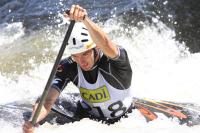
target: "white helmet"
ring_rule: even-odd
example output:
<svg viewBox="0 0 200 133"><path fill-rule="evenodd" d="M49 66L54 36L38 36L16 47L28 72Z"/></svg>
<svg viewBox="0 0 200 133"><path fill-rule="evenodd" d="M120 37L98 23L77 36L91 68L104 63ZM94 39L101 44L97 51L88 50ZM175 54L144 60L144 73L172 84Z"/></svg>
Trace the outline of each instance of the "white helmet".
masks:
<svg viewBox="0 0 200 133"><path fill-rule="evenodd" d="M82 22L76 22L74 26L68 42L69 43L67 47L71 55L74 54L76 54L81 53L96 47L96 45L91 38L88 31L85 26Z"/></svg>

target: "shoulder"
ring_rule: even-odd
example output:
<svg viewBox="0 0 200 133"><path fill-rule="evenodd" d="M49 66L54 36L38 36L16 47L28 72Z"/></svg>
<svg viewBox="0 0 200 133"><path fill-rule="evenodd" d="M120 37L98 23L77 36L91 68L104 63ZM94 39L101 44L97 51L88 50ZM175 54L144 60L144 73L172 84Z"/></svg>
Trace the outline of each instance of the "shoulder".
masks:
<svg viewBox="0 0 200 133"><path fill-rule="evenodd" d="M67 57L67 58L61 60L58 67L56 75L58 76L71 78L74 77L75 74L76 76L77 72L77 63L74 61L73 60L71 57Z"/></svg>
<svg viewBox="0 0 200 133"><path fill-rule="evenodd" d="M127 52L123 47L119 46L118 47L118 56L115 58L110 58L111 61L127 61L128 60L128 56Z"/></svg>
<svg viewBox="0 0 200 133"><path fill-rule="evenodd" d="M74 60L73 62L73 59L70 57L72 56L65 58L60 61L60 64L65 65L71 65L76 64Z"/></svg>
<svg viewBox="0 0 200 133"><path fill-rule="evenodd" d="M99 69L102 74L104 77L111 85L116 86L118 86L115 88L119 88L123 89L126 88L126 89L130 87L132 76L132 70L128 56L128 55L125 49L121 47L118 48L119 52L119 56L113 59L110 58L104 55L103 54L99 62Z"/></svg>
<svg viewBox="0 0 200 133"><path fill-rule="evenodd" d="M61 67L63 69L72 69L77 67L74 67L78 65L77 64L71 57L67 57L67 58L61 60L59 64L59 67L57 68Z"/></svg>
<svg viewBox="0 0 200 133"><path fill-rule="evenodd" d="M118 56L114 58L110 58L106 56L106 55L101 52L100 54L100 58L99 65L101 66L108 65L109 62L111 65L116 65L118 66L120 64L129 64L129 60L127 52L123 47L119 46L118 47Z"/></svg>

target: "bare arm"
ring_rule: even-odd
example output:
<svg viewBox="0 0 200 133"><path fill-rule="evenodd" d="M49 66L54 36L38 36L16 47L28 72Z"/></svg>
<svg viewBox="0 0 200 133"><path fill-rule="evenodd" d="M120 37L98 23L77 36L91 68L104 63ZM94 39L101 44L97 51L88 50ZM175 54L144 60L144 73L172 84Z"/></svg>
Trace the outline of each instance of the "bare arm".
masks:
<svg viewBox="0 0 200 133"><path fill-rule="evenodd" d="M94 42L97 46L98 47L102 50L104 54L111 58L114 58L118 56L118 50L116 44L112 42L105 32L97 25L87 17L85 17L85 20L84 18L83 22L86 26Z"/></svg>
<svg viewBox="0 0 200 133"><path fill-rule="evenodd" d="M44 107L43 105L40 113L36 122L37 123L44 119L48 114L51 110L51 108L55 102L58 96L59 96L59 92L55 89L50 89L48 93L46 100L45 98ZM33 131L34 129L32 124L28 121L24 123L23 128L23 132L26 133L33 133ZM37 101L33 108L33 109L32 115L30 119L31 121L33 117L35 112L38 105Z"/></svg>
<svg viewBox="0 0 200 133"><path fill-rule="evenodd" d="M118 54L118 49L116 44L112 42L105 32L96 24L90 19L87 17L87 13L85 9L84 9L78 5L72 5L71 10L70 8L70 13L69 17L67 14L67 18L68 16L69 18L77 21L82 21L84 23L88 30L94 42L97 46L99 48L103 51L104 54L111 58L113 58L117 57L119 53Z"/></svg>
<svg viewBox="0 0 200 133"><path fill-rule="evenodd" d="M55 89L50 89L48 93L46 100L45 98L44 107L43 105L39 116L36 123L37 123L45 118L51 110L51 108L55 102L58 96L59 96L59 92ZM33 110L31 120L32 118L39 103L37 103L34 105L34 109Z"/></svg>

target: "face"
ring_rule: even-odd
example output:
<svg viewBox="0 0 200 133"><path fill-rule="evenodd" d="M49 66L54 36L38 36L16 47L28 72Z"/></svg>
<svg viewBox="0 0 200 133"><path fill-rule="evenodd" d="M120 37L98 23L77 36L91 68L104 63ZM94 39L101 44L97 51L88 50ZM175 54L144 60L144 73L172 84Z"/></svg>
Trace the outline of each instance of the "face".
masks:
<svg viewBox="0 0 200 133"><path fill-rule="evenodd" d="M72 57L75 61L84 71L88 71L91 70L92 66L93 67L95 61L94 56L94 52L91 48L91 50L89 50L85 52L77 54L73 54Z"/></svg>

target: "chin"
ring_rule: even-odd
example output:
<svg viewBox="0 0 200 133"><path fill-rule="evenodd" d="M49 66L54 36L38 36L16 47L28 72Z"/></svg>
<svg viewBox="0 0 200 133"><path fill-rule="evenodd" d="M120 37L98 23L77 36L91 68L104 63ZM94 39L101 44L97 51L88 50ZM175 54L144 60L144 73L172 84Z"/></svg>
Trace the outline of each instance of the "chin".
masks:
<svg viewBox="0 0 200 133"><path fill-rule="evenodd" d="M82 70L86 71L90 71L92 69L88 68L86 68Z"/></svg>
<svg viewBox="0 0 200 133"><path fill-rule="evenodd" d="M86 68L81 68L85 71L90 71L91 69L91 67L86 67L88 68L84 67Z"/></svg>

